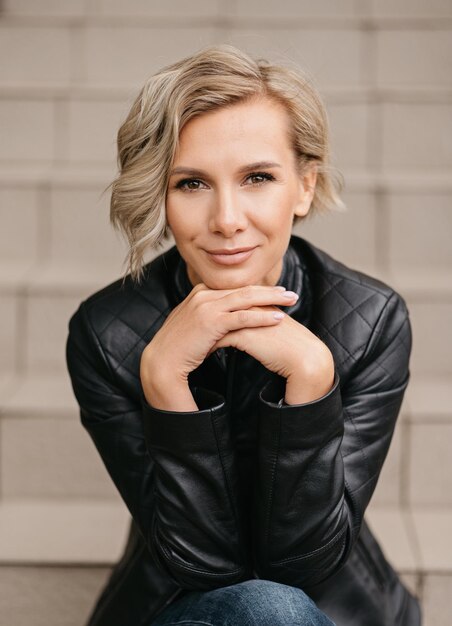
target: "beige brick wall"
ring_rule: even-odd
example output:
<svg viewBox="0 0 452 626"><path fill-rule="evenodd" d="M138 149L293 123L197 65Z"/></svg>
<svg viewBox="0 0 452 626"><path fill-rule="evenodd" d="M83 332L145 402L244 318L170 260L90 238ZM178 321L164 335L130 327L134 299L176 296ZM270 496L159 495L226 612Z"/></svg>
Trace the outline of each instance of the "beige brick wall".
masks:
<svg viewBox="0 0 452 626"><path fill-rule="evenodd" d="M452 90L452 0L420 0L287 0L277 3L272 0L186 0L2 0L0 14L0 192L0 447L1 459L0 502L13 497L77 497L114 499L118 497L78 420L75 402L67 387L62 414L54 393L42 393L36 405L36 391L65 373L64 348L68 318L83 297L120 275L125 247L108 225L108 195L101 195L115 173L115 134L143 80L155 70L211 42L230 42L256 55L299 64L310 74L325 98L330 118L334 164L344 173L347 211L304 222L295 230L344 262L392 283L408 301L414 332L411 387L413 400L405 404L374 499L376 503L409 506L451 505L452 419L447 392L452 372Z"/></svg>

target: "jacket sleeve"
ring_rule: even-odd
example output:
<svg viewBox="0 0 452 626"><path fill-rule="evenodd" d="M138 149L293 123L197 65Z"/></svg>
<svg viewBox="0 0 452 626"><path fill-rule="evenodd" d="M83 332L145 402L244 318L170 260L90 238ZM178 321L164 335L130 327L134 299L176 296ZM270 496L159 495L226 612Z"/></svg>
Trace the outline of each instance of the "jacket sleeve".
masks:
<svg viewBox="0 0 452 626"><path fill-rule="evenodd" d="M391 440L409 376L409 358L411 350L411 327L404 299L394 292L383 307L363 354L343 388L337 370L332 388L323 398L304 404L283 406L285 380L281 378L266 385L260 395L259 436L259 479L256 512L255 570L258 576L291 585L308 588L333 576L345 563L359 534L364 514L376 486Z"/></svg>
<svg viewBox="0 0 452 626"><path fill-rule="evenodd" d="M237 488L236 464L223 396L197 386L191 390L199 410L190 412L174 412L155 409L148 404L140 387L140 397L133 397L124 391L93 329L83 303L70 320L66 349L67 364L74 392L80 408L81 422L90 435L111 477L137 525L156 564L183 589L204 590L234 583L246 577L236 498Z"/></svg>

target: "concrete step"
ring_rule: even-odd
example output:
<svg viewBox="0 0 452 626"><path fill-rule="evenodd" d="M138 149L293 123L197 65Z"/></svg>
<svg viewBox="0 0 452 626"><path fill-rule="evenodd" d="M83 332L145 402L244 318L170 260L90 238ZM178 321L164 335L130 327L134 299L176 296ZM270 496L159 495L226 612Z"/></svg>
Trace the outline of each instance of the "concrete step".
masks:
<svg viewBox="0 0 452 626"><path fill-rule="evenodd" d="M294 232L305 237L345 263L373 274L405 274L410 287L417 284L420 291L427 289L436 276L445 276L444 284L451 286L452 250L449 244L449 234L452 230L451 212L452 180L451 174L419 177L415 172L389 176L368 174L352 168L344 172L346 184L343 196L347 207L345 211L309 217L295 228ZM25 284L14 268L31 268L36 265L36 272L27 274L31 282L47 271L46 266L80 268L80 274L97 275L110 268L111 274L120 273L127 249L124 239L109 224L110 193L105 189L114 177L114 167L96 165L90 170L88 159L84 166L73 164L66 167L0 168L0 218L4 227L0 233L0 291L15 284L12 276L17 275L17 285ZM90 139L98 144L96 134L89 132ZM429 212L425 211L425 202L429 202ZM408 237L406 226L409 222L410 228ZM100 107L105 120L104 107ZM81 137L78 129L74 135Z"/></svg>
<svg viewBox="0 0 452 626"><path fill-rule="evenodd" d="M0 502L0 563L5 564L89 564L100 566L110 566L119 558L125 546L129 524L130 516L125 506L120 500L80 499L82 498L3 498Z"/></svg>
<svg viewBox="0 0 452 626"><path fill-rule="evenodd" d="M95 498L117 500L119 496L89 436L80 423L78 407L67 375L62 370L59 376L41 374L24 377L0 376L0 425L1 493L7 498ZM407 390L390 448L372 500L380 506L433 506L442 504L452 507L452 412L450 408L450 378L446 376L413 376Z"/></svg>
<svg viewBox="0 0 452 626"><path fill-rule="evenodd" d="M25 378L17 378L7 386L3 385L4 390L0 411L1 457L1 492L3 497L58 497L114 499L120 498L89 436L80 423L79 410L72 392L69 377L62 372L59 376L33 376Z"/></svg>
<svg viewBox="0 0 452 626"><path fill-rule="evenodd" d="M33 626L60 624L81 626L90 609L124 547L130 518L120 503L84 501L69 501L62 499L45 501L17 500L0 502L0 574L2 578L0 589L0 610L5 622L21 626L31 614L35 614ZM410 590L421 599L424 610L425 626L440 626L448 624L451 609L452 571L452 544L449 530L452 523L452 508L420 508L379 507L371 504L365 516L385 554ZM5 618L14 614L14 621ZM59 613L65 608L64 617Z"/></svg>
<svg viewBox="0 0 452 626"><path fill-rule="evenodd" d="M75 566L66 567L28 566L0 566L0 574L2 582L0 589L0 611L5 623L19 626L83 626L86 622L92 607L111 573L111 568ZM451 609L452 576L447 574L440 575L427 573L421 579L422 591L420 597L424 613L423 626L449 626ZM409 588L412 577L402 573L402 579Z"/></svg>
<svg viewBox="0 0 452 626"><path fill-rule="evenodd" d="M0 356L0 372L36 374L43 372L59 374L65 370L64 350L69 320L81 301L97 290L122 276L123 268L119 261L108 266L102 263L78 263L74 261L65 263L11 264L3 264L0 274L0 338L2 345ZM420 271L416 269L392 271L378 269L359 263L352 266L384 281L398 290L407 301L413 329L413 349L411 363L411 372L422 375L452 376L450 350L452 343L452 272L448 267ZM150 259L160 252L149 253L146 260Z"/></svg>
<svg viewBox="0 0 452 626"><path fill-rule="evenodd" d="M111 571L111 567L73 566L32 566L2 565L0 569L0 612L3 624L18 626L82 626L86 623L92 607L108 578Z"/></svg>

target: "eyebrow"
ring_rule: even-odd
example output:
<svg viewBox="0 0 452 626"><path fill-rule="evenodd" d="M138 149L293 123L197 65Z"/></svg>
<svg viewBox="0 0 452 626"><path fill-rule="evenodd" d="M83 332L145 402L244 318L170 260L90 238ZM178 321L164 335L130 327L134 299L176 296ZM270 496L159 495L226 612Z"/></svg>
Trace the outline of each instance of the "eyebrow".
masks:
<svg viewBox="0 0 452 626"><path fill-rule="evenodd" d="M239 173L243 173L247 171L259 169L266 169L270 168L281 167L281 165L275 162L267 161L259 161L241 167L238 171ZM194 176L208 176L207 172L198 169L180 166L175 168L170 172L170 176L178 174L182 174Z"/></svg>

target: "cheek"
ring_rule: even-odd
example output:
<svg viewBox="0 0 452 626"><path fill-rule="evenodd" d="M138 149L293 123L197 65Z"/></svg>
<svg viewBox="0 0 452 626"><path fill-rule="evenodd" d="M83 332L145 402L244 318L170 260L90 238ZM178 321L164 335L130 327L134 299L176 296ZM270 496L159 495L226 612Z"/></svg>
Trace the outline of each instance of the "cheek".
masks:
<svg viewBox="0 0 452 626"><path fill-rule="evenodd" d="M189 219L189 214L178 205L177 201L169 200L166 204L166 219L175 237L183 237L185 233L188 233L189 228L193 221Z"/></svg>

